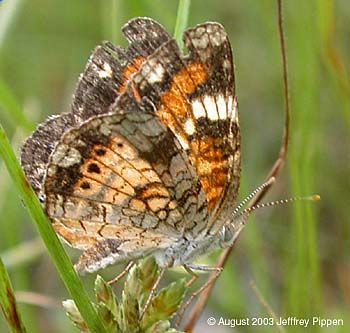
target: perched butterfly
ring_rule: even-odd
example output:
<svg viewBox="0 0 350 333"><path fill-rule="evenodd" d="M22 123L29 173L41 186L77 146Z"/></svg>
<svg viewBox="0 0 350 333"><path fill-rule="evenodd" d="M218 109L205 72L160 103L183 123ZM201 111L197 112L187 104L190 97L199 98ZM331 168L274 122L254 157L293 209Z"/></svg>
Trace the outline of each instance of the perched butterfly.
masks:
<svg viewBox="0 0 350 333"><path fill-rule="evenodd" d="M225 30L219 23L207 22L188 29L183 38L188 53L183 56L177 44L161 25L149 18L133 18L122 29L129 42L127 49L115 46L108 42L96 47L79 81L69 114L49 117L24 143L21 156L23 168L32 186L41 200L57 234L73 247L84 250L75 267L80 273L96 271L112 264L153 254L161 268L182 264L186 269L211 269L193 264L195 258L214 249L230 246L239 232L245 216L235 214L234 208L239 187L241 162L239 119L235 94L233 61L230 44Z"/></svg>

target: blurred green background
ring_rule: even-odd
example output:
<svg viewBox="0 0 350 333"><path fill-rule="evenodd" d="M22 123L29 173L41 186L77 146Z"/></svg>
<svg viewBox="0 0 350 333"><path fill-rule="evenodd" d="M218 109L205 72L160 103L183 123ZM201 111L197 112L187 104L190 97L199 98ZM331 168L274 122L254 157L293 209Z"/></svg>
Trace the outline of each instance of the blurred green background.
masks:
<svg viewBox="0 0 350 333"><path fill-rule="evenodd" d="M350 225L349 221L350 167L350 100L349 67L350 6L347 0L287 1L284 7L284 17L290 85L290 96L292 115L290 151L284 170L265 200L317 193L323 198L320 202L302 202L258 211L252 216L211 296L210 301L197 327L197 332L278 332L278 328L245 326L233 328L215 325L210 328L206 323L207 317L240 318L267 317L266 309L257 298L249 284L252 279L277 316L307 318L315 316L327 319L344 319L344 326L302 328L298 327L285 327L285 332L350 332ZM136 16L149 16L157 20L173 33L176 17L177 1L151 0L116 1L108 0L43 1L5 0L0 3L0 119L17 153L22 140L48 115L61 113L68 110L76 82L93 48L103 39L126 45L119 28L130 18ZM243 164L241 198L262 182L276 158L280 145L284 119L283 110L284 106L280 48L277 27L277 1L235 0L192 0L188 26L210 20L222 22L230 37L235 59L237 92L241 116ZM3 163L0 160L0 254L8 269L28 332L76 332L60 307L61 301L69 297L52 264L25 209L17 195ZM122 267L114 267L102 273L106 279L112 278ZM87 289L92 289L94 277L83 277ZM206 257L201 262L214 263L218 253ZM168 274L169 280L183 276L180 270ZM0 316L0 332L7 332L4 318ZM73 259L77 258L79 252L67 248Z"/></svg>

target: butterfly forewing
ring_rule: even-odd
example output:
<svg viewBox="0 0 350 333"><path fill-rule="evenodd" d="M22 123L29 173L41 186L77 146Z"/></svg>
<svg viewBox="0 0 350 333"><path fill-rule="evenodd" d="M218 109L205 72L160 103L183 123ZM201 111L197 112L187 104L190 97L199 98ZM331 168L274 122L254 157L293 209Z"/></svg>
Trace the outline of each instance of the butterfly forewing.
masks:
<svg viewBox="0 0 350 333"><path fill-rule="evenodd" d="M143 64L140 69L130 80L130 86L137 95L140 102L150 112L154 112L171 130L178 139L183 149L187 152L190 162L194 167L205 192L208 207L211 212L210 225L224 218L223 212L233 205L238 193L240 173L240 137L237 104L234 94L234 80L232 55L229 41L223 27L216 23L207 23L185 31L184 40L189 52L183 57L175 41L171 40L159 47Z"/></svg>

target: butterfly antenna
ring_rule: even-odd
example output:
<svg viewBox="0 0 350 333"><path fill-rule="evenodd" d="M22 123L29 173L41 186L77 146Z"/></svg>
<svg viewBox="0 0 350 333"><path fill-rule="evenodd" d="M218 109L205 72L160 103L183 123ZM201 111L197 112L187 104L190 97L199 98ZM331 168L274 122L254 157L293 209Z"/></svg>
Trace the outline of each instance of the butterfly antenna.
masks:
<svg viewBox="0 0 350 333"><path fill-rule="evenodd" d="M255 195L263 190L267 187L273 184L275 180L275 177L272 177L258 187L245 198L236 206L233 212L233 214L234 216L238 214L242 207L252 199Z"/></svg>
<svg viewBox="0 0 350 333"><path fill-rule="evenodd" d="M258 209L263 208L270 207L278 205L290 203L292 202L305 200L310 201L318 201L322 198L320 196L316 194L316 195L305 196L288 198L264 203L260 203L255 205L251 207L249 207L238 213L234 214L234 221L239 221L239 224L242 223L244 224L250 214L254 211Z"/></svg>
<svg viewBox="0 0 350 333"><path fill-rule="evenodd" d="M253 191L238 204L234 209L233 214L232 212L233 220L237 217L238 217L243 206L247 204L251 199L266 188L270 186L274 183L275 179L275 177L270 177L267 181L262 184ZM216 233L220 231L223 225L227 223L228 222L224 221L222 223L215 225L215 231ZM250 215L248 214L247 218ZM245 223L246 222L242 223L245 224Z"/></svg>
<svg viewBox="0 0 350 333"><path fill-rule="evenodd" d="M293 202L303 200L314 201L318 201L321 199L319 195L312 195L308 196L300 197L295 197L286 199L282 199L274 201L263 203L257 204L251 207L249 207L240 212L234 216L232 221L231 222L231 223L234 227L235 232L235 236L232 240L232 243L234 243L240 234L242 230L245 226L247 220L251 213L256 210L261 208L270 207L274 206Z"/></svg>

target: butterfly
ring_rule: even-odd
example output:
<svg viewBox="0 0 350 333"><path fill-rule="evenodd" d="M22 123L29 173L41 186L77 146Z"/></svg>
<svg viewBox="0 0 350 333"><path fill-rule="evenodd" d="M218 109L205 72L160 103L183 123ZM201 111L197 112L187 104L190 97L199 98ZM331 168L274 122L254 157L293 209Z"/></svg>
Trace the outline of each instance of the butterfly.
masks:
<svg viewBox="0 0 350 333"><path fill-rule="evenodd" d="M183 54L176 42L159 23L149 18L136 17L127 22L122 30L129 42L126 49L106 42L95 48L77 85L70 112L47 118L22 145L21 162L27 178L40 199L57 235L71 246L83 251L75 267L79 273L94 272L116 263L132 260L152 254L161 268L182 265L189 271L217 269L193 264L196 258L213 250L230 246L238 235L246 215L236 215L235 206L239 188L241 168L241 143L237 99L235 95L234 66L230 42L223 26L214 22L205 22L185 31L183 37L187 52Z"/></svg>

